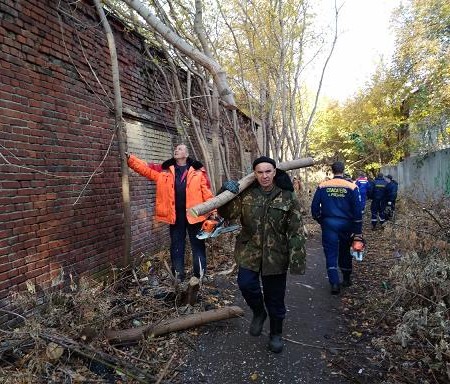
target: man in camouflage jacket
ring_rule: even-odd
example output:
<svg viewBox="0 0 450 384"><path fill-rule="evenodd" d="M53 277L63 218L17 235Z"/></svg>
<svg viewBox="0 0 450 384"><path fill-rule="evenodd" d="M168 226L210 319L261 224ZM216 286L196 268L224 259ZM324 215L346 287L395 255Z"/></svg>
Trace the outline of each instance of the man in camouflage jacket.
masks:
<svg viewBox="0 0 450 384"><path fill-rule="evenodd" d="M236 240L235 251L235 258L239 268L237 281L244 298L254 313L249 332L254 336L260 336L267 315L266 307L270 318L270 338L269 349L277 354L283 350L282 335L282 325L286 310L284 301L285 295L287 269L293 274L304 274L306 257L305 240L300 203L295 194L292 183L289 177L284 171L277 169L273 159L264 156L255 160L253 164L256 180L252 185L231 201L218 210L219 214L227 219L240 219L242 229ZM234 191L224 183L224 188ZM263 293L261 290L260 279L262 283Z"/></svg>

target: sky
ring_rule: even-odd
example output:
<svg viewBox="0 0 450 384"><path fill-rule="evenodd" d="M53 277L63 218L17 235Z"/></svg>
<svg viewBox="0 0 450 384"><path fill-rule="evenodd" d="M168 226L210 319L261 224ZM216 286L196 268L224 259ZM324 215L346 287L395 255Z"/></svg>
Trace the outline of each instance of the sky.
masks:
<svg viewBox="0 0 450 384"><path fill-rule="evenodd" d="M394 47L394 33L389 27L392 10L400 4L401 0L346 0L339 2L344 4L340 12L339 27L340 32L335 50L327 68L322 89L322 96L327 96L342 101L351 96L368 81L374 72L381 55L388 59L392 55ZM327 23L333 22L334 0L316 0L315 5L323 9L319 11L322 22Z"/></svg>

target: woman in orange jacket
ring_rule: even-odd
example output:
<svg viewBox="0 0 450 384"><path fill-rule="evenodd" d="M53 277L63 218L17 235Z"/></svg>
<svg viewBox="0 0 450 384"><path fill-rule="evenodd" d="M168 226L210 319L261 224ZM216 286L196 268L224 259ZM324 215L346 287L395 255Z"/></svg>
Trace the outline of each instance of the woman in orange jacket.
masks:
<svg viewBox="0 0 450 384"><path fill-rule="evenodd" d="M184 265L186 230L189 235L193 257L194 276L200 277L206 273L206 256L204 240L199 240L196 236L207 216L193 217L187 214L187 209L206 201L214 196L210 189L210 183L203 165L199 162L190 158L186 145L180 144L175 148L173 158L167 160L160 165L146 162L133 155L128 155L128 166L141 175L156 183L156 212L155 217L157 221L168 223L170 227L170 235L171 243L170 250L173 274L176 278L183 280L185 276Z"/></svg>

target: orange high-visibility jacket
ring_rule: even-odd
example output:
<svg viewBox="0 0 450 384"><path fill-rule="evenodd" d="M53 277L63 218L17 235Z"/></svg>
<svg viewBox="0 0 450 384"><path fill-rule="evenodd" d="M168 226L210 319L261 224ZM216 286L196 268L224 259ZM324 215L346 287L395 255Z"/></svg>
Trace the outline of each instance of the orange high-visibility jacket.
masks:
<svg viewBox="0 0 450 384"><path fill-rule="evenodd" d="M156 182L156 208L155 216L156 220L170 224L175 224L176 217L175 208L175 161L173 158L166 161L161 165L148 163L132 155L128 159L128 166L141 175L147 177L148 179ZM201 163L188 158L187 160L188 168L186 183L186 210L192 207L208 200L214 196L210 189L210 184L205 170ZM201 222L205 220L209 214L196 217L187 214L187 219L190 224Z"/></svg>

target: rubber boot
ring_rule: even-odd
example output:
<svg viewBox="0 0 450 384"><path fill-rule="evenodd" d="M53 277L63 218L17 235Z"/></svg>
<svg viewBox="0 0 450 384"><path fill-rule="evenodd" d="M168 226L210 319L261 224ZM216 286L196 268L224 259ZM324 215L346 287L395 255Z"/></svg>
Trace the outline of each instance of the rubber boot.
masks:
<svg viewBox="0 0 450 384"><path fill-rule="evenodd" d="M345 272L343 272L343 278L342 287L350 287L352 284L351 277L351 273L347 271Z"/></svg>
<svg viewBox="0 0 450 384"><path fill-rule="evenodd" d="M271 318L270 321L270 338L268 346L270 350L274 353L278 353L282 352L284 345L283 341L282 340L282 329L283 319L275 318Z"/></svg>
<svg viewBox="0 0 450 384"><path fill-rule="evenodd" d="M252 308L253 313L253 317L250 326L249 330L249 334L253 336L260 336L262 332L263 327L265 320L267 317L267 313L264 306L263 302L261 301L256 307Z"/></svg>
<svg viewBox="0 0 450 384"><path fill-rule="evenodd" d="M338 295L340 292L340 284L331 284L331 294L334 295Z"/></svg>

